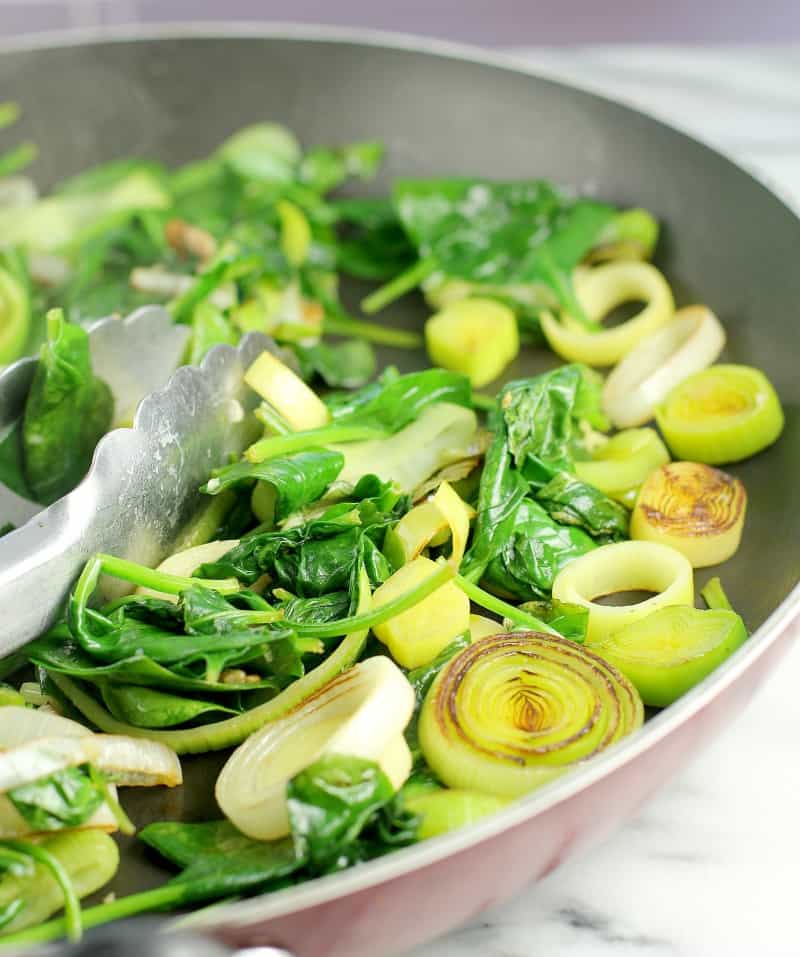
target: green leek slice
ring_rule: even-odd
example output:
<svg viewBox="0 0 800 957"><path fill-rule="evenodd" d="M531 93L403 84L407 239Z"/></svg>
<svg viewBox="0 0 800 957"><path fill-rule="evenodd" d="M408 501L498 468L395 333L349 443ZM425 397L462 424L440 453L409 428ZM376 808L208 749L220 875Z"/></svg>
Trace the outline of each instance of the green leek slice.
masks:
<svg viewBox="0 0 800 957"><path fill-rule="evenodd" d="M495 300L475 297L452 302L426 321L425 328L426 347L433 364L467 375L473 387L482 387L498 377L519 352L519 339L516 319L511 309Z"/></svg>
<svg viewBox="0 0 800 957"><path fill-rule="evenodd" d="M689 377L674 389L656 412L657 423L674 457L712 465L716 465L739 461L754 455L776 441L783 429L784 415L774 387L760 370L745 365L714 365Z"/></svg>
<svg viewBox="0 0 800 957"><path fill-rule="evenodd" d="M630 500L630 492L639 488L652 472L669 461L669 453L655 430L648 428L640 428L621 431L599 447L590 461L576 461L574 470L581 479L625 504Z"/></svg>
<svg viewBox="0 0 800 957"><path fill-rule="evenodd" d="M510 803L509 799L478 792L455 789L436 789L407 798L404 802L405 807L420 817L418 839L427 839L473 823L504 808Z"/></svg>
<svg viewBox="0 0 800 957"><path fill-rule="evenodd" d="M598 654L617 668L634 684L646 705L663 707L669 705L706 677L745 642L747 633L741 618L734 612L726 610L700 610L690 607L673 606L661 609L645 618L631 624L592 647Z"/></svg>

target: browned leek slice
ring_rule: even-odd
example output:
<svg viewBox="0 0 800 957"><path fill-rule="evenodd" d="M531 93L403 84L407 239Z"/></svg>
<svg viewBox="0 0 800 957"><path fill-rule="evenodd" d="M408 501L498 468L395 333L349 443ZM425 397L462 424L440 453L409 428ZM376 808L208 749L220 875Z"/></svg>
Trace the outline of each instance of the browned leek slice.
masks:
<svg viewBox="0 0 800 957"><path fill-rule="evenodd" d="M737 479L720 470L695 462L675 462L663 466L652 473L642 486L631 517L630 532L632 538L668 545L683 553L695 568L717 564L730 558L739 546L746 513L747 496L743 484Z"/></svg>
<svg viewBox="0 0 800 957"><path fill-rule="evenodd" d="M597 754L641 725L643 718L642 700L628 679L597 655L566 639L535 632L513 632L480 639L463 650L438 674L423 704L419 726L420 743L430 766L448 787L487 793L502 797L517 797L551 780L573 765Z"/></svg>

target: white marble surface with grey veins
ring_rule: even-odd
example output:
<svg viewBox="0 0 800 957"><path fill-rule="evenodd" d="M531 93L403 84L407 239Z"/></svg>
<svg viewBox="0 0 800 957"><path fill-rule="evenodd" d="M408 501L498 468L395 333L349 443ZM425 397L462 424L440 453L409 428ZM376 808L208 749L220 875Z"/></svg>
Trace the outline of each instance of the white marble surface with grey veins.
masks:
<svg viewBox="0 0 800 957"><path fill-rule="evenodd" d="M442 939L414 951L409 957L773 957L800 956L798 921L798 862L800 858L800 692L800 647L794 647L754 701L721 738L604 845L572 861L510 903ZM526 51L526 59L540 71L595 89L636 105L726 151L800 204L800 49L606 49Z"/></svg>

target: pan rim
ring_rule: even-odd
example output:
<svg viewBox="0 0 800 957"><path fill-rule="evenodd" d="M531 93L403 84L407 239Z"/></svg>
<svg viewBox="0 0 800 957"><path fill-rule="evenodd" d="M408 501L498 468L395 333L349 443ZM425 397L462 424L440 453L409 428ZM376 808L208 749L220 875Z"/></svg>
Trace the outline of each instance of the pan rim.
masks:
<svg viewBox="0 0 800 957"><path fill-rule="evenodd" d="M751 668L800 616L800 582L796 585L748 640L730 659L670 708L655 716L640 730L583 766L472 826L419 843L353 869L243 901L218 906L180 919L181 926L204 927L243 925L296 913L347 896L418 870L477 845L563 803L641 756L701 712ZM347 44L426 55L500 69L569 90L575 90L646 119L710 151L756 183L794 218L800 219L800 200L770 181L762 172L749 169L722 149L621 99L599 93L587 84L554 78L542 69L509 53L500 53L465 44L428 37L363 28L284 22L241 22L229 24L202 21L194 23L137 24L110 28L93 28L25 34L0 41L0 53L31 52L104 44L190 39L268 39Z"/></svg>

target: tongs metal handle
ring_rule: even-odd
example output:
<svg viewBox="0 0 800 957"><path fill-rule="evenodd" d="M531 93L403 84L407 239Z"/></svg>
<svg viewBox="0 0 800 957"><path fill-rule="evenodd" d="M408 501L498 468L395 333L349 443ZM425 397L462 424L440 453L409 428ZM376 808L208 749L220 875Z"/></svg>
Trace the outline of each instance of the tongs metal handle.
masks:
<svg viewBox="0 0 800 957"><path fill-rule="evenodd" d="M200 367L178 368L166 386L143 399L136 412L133 428L113 430L98 443L90 472L77 489L0 540L0 656L9 653L40 634L55 621L83 564L94 552L107 551L142 563L155 564L161 559L200 502L199 488L211 471L233 453L240 453L253 438L258 427L252 412L258 398L242 382L247 367L263 350L276 348L269 338L255 333L246 337L237 349L225 345L213 348ZM112 350L117 362L135 362L135 355Z"/></svg>

